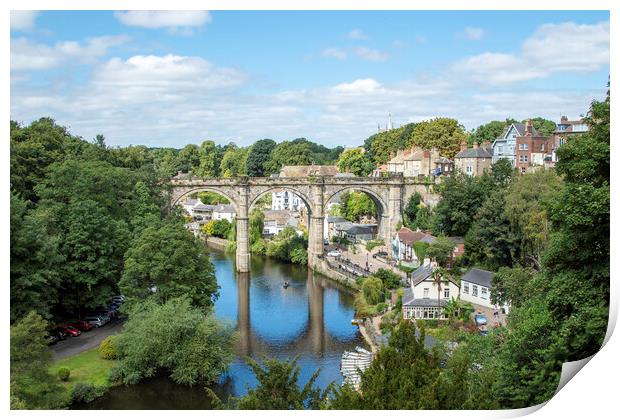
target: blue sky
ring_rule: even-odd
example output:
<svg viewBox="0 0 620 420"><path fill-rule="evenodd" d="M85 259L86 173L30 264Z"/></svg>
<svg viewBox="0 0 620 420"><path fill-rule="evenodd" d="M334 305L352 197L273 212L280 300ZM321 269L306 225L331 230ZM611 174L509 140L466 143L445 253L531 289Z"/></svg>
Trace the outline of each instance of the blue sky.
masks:
<svg viewBox="0 0 620 420"><path fill-rule="evenodd" d="M389 111L396 125L441 116L456 117L468 130L492 119L542 116L556 120L562 115L577 117L586 111L591 100L603 98L609 73L609 13L580 11L484 12L477 11L325 12L220 11L200 12L47 11L11 13L11 118L26 123L42 116L51 116L87 140L102 132L110 145L138 144L179 147L207 139L247 145L260 138L283 140L304 137L328 145L356 146L377 130L377 123L384 124Z"/></svg>

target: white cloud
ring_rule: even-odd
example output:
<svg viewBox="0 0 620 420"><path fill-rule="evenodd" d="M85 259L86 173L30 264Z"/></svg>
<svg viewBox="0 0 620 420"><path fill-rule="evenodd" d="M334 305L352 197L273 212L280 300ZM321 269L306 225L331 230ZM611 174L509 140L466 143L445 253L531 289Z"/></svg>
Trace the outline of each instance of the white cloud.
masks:
<svg viewBox="0 0 620 420"><path fill-rule="evenodd" d="M199 27L211 22L211 17L208 11L127 11L125 12L115 12L115 17L123 24L129 26L134 26L152 29L165 28L178 28Z"/></svg>
<svg viewBox="0 0 620 420"><path fill-rule="evenodd" d="M466 27L464 31L467 38L471 40L480 40L484 37L485 33L484 29L475 27L468 27L470 26Z"/></svg>
<svg viewBox="0 0 620 420"><path fill-rule="evenodd" d="M104 56L110 48L120 45L126 42L128 38L124 36L101 36L87 39L85 43L81 43L74 41L67 41L59 42L51 46L35 43L25 38L11 39L10 52L10 65L12 71L25 70L41 70L48 69L60 66L69 59L77 60L88 63L98 57Z"/></svg>
<svg viewBox="0 0 620 420"><path fill-rule="evenodd" d="M333 91L338 93L357 94L366 94L378 91L381 87L380 83L375 80L371 78L365 79L358 79L350 83L345 83L339 84L333 87Z"/></svg>
<svg viewBox="0 0 620 420"><path fill-rule="evenodd" d="M548 76L556 72L575 71L582 72L595 71L608 64L610 59L609 44L609 21L588 25L580 25L570 22L555 24L547 24L540 26L532 36L525 40L517 53L495 53L487 52L461 60L454 64L453 71L462 76L481 83L488 84L514 83Z"/></svg>
<svg viewBox="0 0 620 420"><path fill-rule="evenodd" d="M347 34L347 38L353 40L364 40L368 39L368 36L360 29L353 29Z"/></svg>
<svg viewBox="0 0 620 420"><path fill-rule="evenodd" d="M11 30L28 31L34 28L36 18L39 13L38 11L34 11L22 10L18 11L13 9L10 13L10 26Z"/></svg>
<svg viewBox="0 0 620 420"><path fill-rule="evenodd" d="M343 60L347 58L347 54L344 50L336 48L328 48L324 50L323 49L322 54L324 57L335 58L339 60Z"/></svg>
<svg viewBox="0 0 620 420"><path fill-rule="evenodd" d="M355 54L360 58L369 61L385 61L389 58L388 54L377 50L365 47L359 47L354 49Z"/></svg>

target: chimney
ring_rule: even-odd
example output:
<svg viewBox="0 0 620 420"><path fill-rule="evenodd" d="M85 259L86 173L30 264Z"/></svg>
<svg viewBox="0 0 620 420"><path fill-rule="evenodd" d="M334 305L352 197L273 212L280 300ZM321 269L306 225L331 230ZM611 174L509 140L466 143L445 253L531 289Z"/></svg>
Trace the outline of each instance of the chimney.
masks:
<svg viewBox="0 0 620 420"><path fill-rule="evenodd" d="M565 123L569 121L568 120L567 116L562 116L561 119L561 123Z"/></svg>
<svg viewBox="0 0 620 420"><path fill-rule="evenodd" d="M466 150L467 150L467 142L465 141L463 141L460 146L460 151L462 152Z"/></svg>
<svg viewBox="0 0 620 420"><path fill-rule="evenodd" d="M482 146L485 148L489 148L491 146L491 142L487 140L488 141L483 142Z"/></svg>
<svg viewBox="0 0 620 420"><path fill-rule="evenodd" d="M474 142L473 145L473 149L477 149L478 147L478 142Z"/></svg>
<svg viewBox="0 0 620 420"><path fill-rule="evenodd" d="M426 267L430 266L431 264L430 259L427 257L425 257L423 261L423 266Z"/></svg>
<svg viewBox="0 0 620 420"><path fill-rule="evenodd" d="M391 161L394 157L394 152L392 151L390 151L390 159Z"/></svg>
<svg viewBox="0 0 620 420"><path fill-rule="evenodd" d="M532 121L531 119L527 119L525 127L526 135L532 135Z"/></svg>

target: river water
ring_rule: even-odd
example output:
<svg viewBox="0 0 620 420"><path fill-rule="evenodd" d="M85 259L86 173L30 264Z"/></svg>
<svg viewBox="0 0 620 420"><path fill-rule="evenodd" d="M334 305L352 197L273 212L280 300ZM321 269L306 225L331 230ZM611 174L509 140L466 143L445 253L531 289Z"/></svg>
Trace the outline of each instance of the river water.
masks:
<svg viewBox="0 0 620 420"><path fill-rule="evenodd" d="M220 289L220 295L215 305L215 312L218 318L235 326L239 333L239 339L235 348L236 358L229 370L213 388L220 398L243 395L256 384L256 379L244 360L247 356L256 358L264 355L281 359L299 356L300 382L304 384L319 367L321 371L316 384L323 388L333 381L341 384L342 378L338 368L343 350L351 350L358 346L367 347L357 327L353 326L350 321L354 317L353 296L340 285L302 266L284 263L262 257L253 257L251 273L241 274L235 272L233 259L224 253L210 249L211 256ZM191 388L178 385L162 375L132 386L122 386L111 389L105 396L84 407L89 409L210 409L210 402L201 386ZM287 289L283 287L285 280L291 284Z"/></svg>

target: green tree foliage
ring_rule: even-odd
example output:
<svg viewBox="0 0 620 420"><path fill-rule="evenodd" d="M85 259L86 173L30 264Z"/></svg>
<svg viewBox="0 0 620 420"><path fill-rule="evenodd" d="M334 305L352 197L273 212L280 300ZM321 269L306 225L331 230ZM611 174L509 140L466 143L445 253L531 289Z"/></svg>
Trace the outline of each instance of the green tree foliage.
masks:
<svg viewBox="0 0 620 420"><path fill-rule="evenodd" d="M536 131L543 136L548 136L555 131L557 127L555 122L541 117L532 118L532 124ZM526 123L526 119L521 122Z"/></svg>
<svg viewBox="0 0 620 420"><path fill-rule="evenodd" d="M518 259L520 254L519 237L511 230L509 221L504 210L505 200L503 191L497 189L485 202L476 213L475 222L465 237L465 256L470 263L482 265L493 270L503 266L512 266L514 261Z"/></svg>
<svg viewBox="0 0 620 420"><path fill-rule="evenodd" d="M445 267L447 262L450 258L452 250L455 246L454 242L450 239L444 236L439 236L436 240L427 247L426 251L425 256L430 258L435 259L439 266Z"/></svg>
<svg viewBox="0 0 620 420"><path fill-rule="evenodd" d="M118 363L111 374L112 378L120 380L126 384L134 384L145 378L149 378L162 371L169 373L172 380L182 385L208 384L216 381L220 374L225 371L232 360L232 352L233 332L231 328L223 326L212 313L192 306L190 300L185 298L169 299L165 304L158 304L151 300L144 301L133 307L121 334L115 339L119 356Z"/></svg>
<svg viewBox="0 0 620 420"><path fill-rule="evenodd" d="M121 292L128 297L135 299L143 299L152 295L160 302L165 302L173 297L188 296L194 305L202 308L211 306L217 295L217 285L212 265L202 243L197 239L180 224L170 224L159 227L150 227L144 230L140 236L133 240L129 249L126 254L124 269L119 285Z"/></svg>
<svg viewBox="0 0 620 420"><path fill-rule="evenodd" d="M463 127L459 124L457 120L449 118L436 118L429 121L424 121L416 125L413 131L413 143L423 149L428 150L434 148L438 149L441 155L449 158L453 158L457 154L460 149L460 144L468 139L464 131Z"/></svg>
<svg viewBox="0 0 620 420"><path fill-rule="evenodd" d="M270 174L266 173L265 165L270 158L272 152L277 146L276 142L270 139L262 139L264 140L259 140L252 145L249 152L247 160L247 170L248 176L257 177L269 176Z"/></svg>
<svg viewBox="0 0 620 420"><path fill-rule="evenodd" d="M384 301L383 284L382 280L377 277L368 277L362 284L362 291L364 298L367 303L371 305L375 305L379 303Z"/></svg>
<svg viewBox="0 0 620 420"><path fill-rule="evenodd" d="M34 312L30 312L10 327L10 380L12 409L14 403L17 408L40 409L52 409L62 407L65 403L62 399L62 388L48 370L51 363L51 352L48 348L48 343L46 338L47 330L47 322L39 315Z"/></svg>
<svg viewBox="0 0 620 420"><path fill-rule="evenodd" d="M262 239L262 236L264 228L264 213L259 208L255 208L250 212L249 219L249 236L250 246Z"/></svg>
<svg viewBox="0 0 620 420"><path fill-rule="evenodd" d="M200 166L201 160L201 155L199 147L193 144L188 144L182 149L180 151L177 156L177 166L179 169L179 171L186 172L193 171Z"/></svg>
<svg viewBox="0 0 620 420"><path fill-rule="evenodd" d="M415 193L411 195L404 210L404 216L405 225L410 228L415 229L416 227L416 219L418 211L422 202L422 197L419 192L415 192Z"/></svg>
<svg viewBox="0 0 620 420"><path fill-rule="evenodd" d="M238 399L231 400L235 408L245 410L281 410L304 409L317 409L321 408L326 397L326 393L314 385L320 370L315 371L305 385L299 386L300 367L298 365L299 356L292 360L282 360L264 358L261 363L249 358L245 360L258 380L258 386L248 391L246 395Z"/></svg>
<svg viewBox="0 0 620 420"><path fill-rule="evenodd" d="M402 278L397 274L390 270L383 268L379 268L374 274L377 278L381 279L384 289L389 290L396 289L402 286Z"/></svg>
<svg viewBox="0 0 620 420"><path fill-rule="evenodd" d="M269 241L266 241L266 247L265 251L267 256L273 257L284 261L288 261L300 264L307 263L307 238L298 235L294 227L287 226Z"/></svg>
<svg viewBox="0 0 620 420"><path fill-rule="evenodd" d="M71 137L66 128L57 125L52 118L42 118L25 127L11 120L10 133L10 173L11 189L25 199L36 203L38 199L33 187L38 184L45 178L48 167L53 163L62 159L66 153L67 145Z"/></svg>
<svg viewBox="0 0 620 420"><path fill-rule="evenodd" d="M304 138L299 138L292 141L285 141L277 145L272 151L269 160L264 163L265 176L279 173L282 167L288 165L308 165L312 164L321 165L325 165L334 164L343 150L341 146L331 149L325 147L312 142Z"/></svg>
<svg viewBox="0 0 620 420"><path fill-rule="evenodd" d="M202 226L201 229L203 232L210 236L213 236L221 238L227 238L229 234L232 227L231 223L225 219L219 220L211 220Z"/></svg>
<svg viewBox="0 0 620 420"><path fill-rule="evenodd" d="M32 310L47 318L51 317L52 307L58 297L56 293L59 280L58 267L62 260L56 239L49 236L42 221L30 214L27 209L27 203L11 192L10 213L10 256L11 260L10 271L10 316L11 322L24 316Z"/></svg>
<svg viewBox="0 0 620 420"><path fill-rule="evenodd" d="M512 268L508 267L502 267L493 275L493 287L491 290L491 302L496 305L501 305L509 303L514 307L522 306L526 301L540 295L544 294L547 290L537 290L536 286L536 282L532 281L536 273L533 269L529 268L516 267Z"/></svg>
<svg viewBox="0 0 620 420"><path fill-rule="evenodd" d="M214 193L216 192L212 192L206 191L208 192L203 192L197 193L197 198L199 198L203 204L211 205L224 204L230 204L230 200L220 194Z"/></svg>
<svg viewBox="0 0 620 420"><path fill-rule="evenodd" d="M366 176L373 170L375 166L363 148L352 148L344 151L340 156L337 165L340 172L349 172L359 176Z"/></svg>
<svg viewBox="0 0 620 420"><path fill-rule="evenodd" d="M220 167L224 154L224 148L209 140L205 140L200 146L198 150L199 162L197 166L195 160L192 160L192 165L190 168L194 173L197 176L201 178L213 178L220 175Z"/></svg>
<svg viewBox="0 0 620 420"><path fill-rule="evenodd" d="M115 335L111 335L102 340L98 348L98 352L101 358L107 360L111 360L118 358L117 342L116 344L117 336Z"/></svg>
<svg viewBox="0 0 620 420"><path fill-rule="evenodd" d="M246 165L249 149L247 148L241 148L232 143L230 143L227 147L220 164L220 175L225 178L247 175L247 170Z"/></svg>
<svg viewBox="0 0 620 420"><path fill-rule="evenodd" d="M553 170L546 170L524 175L516 178L509 187L505 196L505 212L514 230L518 232L521 239L521 248L523 255L524 263L539 269L541 265L540 261L543 253L547 247L552 226L548 214L548 208L551 201L561 190L563 181Z"/></svg>
<svg viewBox="0 0 620 420"><path fill-rule="evenodd" d="M506 128L506 122L502 121L498 121L494 120L482 125L478 126L475 130L469 137L468 143L470 147L475 142L481 144L485 142L492 142L496 139L500 137Z"/></svg>
<svg viewBox="0 0 620 420"><path fill-rule="evenodd" d="M354 222L359 222L363 218L373 218L377 219L377 210L374 202L369 195L363 192L353 191L341 194L340 212L347 220Z"/></svg>

